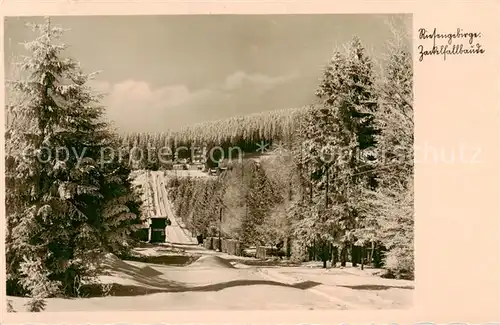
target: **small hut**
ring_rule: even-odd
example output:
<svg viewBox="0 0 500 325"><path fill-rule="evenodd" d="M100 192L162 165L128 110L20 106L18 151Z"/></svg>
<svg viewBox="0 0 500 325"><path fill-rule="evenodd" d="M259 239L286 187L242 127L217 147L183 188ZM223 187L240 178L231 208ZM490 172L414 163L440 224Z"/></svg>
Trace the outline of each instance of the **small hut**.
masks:
<svg viewBox="0 0 500 325"><path fill-rule="evenodd" d="M148 220L149 228L149 234L148 238L150 243L156 243L165 242L166 240L166 227L171 224L170 220L166 217L160 216L156 216L154 217L153 217Z"/></svg>

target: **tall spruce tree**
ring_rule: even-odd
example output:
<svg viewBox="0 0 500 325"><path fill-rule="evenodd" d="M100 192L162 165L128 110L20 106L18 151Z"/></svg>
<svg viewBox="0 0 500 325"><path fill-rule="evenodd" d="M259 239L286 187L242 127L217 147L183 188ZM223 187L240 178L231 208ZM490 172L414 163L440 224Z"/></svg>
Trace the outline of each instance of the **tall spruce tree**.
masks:
<svg viewBox="0 0 500 325"><path fill-rule="evenodd" d="M246 167L250 175L247 185L247 189L245 198L247 210L242 220L241 229L241 236L244 244L253 245L260 245L264 244L264 239L261 233L259 233L259 228L264 222L266 218L269 214L273 205L278 201L278 197L274 191L270 182L261 166L259 162L250 162Z"/></svg>
<svg viewBox="0 0 500 325"><path fill-rule="evenodd" d="M374 158L368 154L376 145L375 137L377 133L374 117L378 108L378 95L375 86L375 77L372 61L358 38L354 37L348 47L343 65L333 70L327 70L325 77L318 90L317 94L325 106L333 106L340 130L340 144L344 148L339 150L342 154L342 159L335 161L331 172L334 176L331 188L336 202L346 204L345 209L339 209L349 214L341 220L345 231L343 242L353 244L356 240L353 230L359 227L357 211L359 188L368 186L372 187L376 185L373 165L369 162ZM356 265L356 256L353 255L353 264ZM353 251L357 251L355 246Z"/></svg>
<svg viewBox="0 0 500 325"><path fill-rule="evenodd" d="M6 137L6 149L8 160L6 173L7 211L7 278L9 294L25 294L31 296L29 309L35 311L43 309L43 298L59 294L78 295L78 289L84 281L94 277L96 269L92 266L96 258L107 247L103 243L103 238L112 238L102 233L113 216L120 215L119 211L109 212L117 206L110 206L111 200L122 196L124 191L110 191L111 184L126 189L129 185L123 181L129 177L127 171L117 169L100 161L103 148L113 148L113 140L102 117L103 108L98 105L101 96L92 93L86 82L94 76L82 72L77 61L60 56L67 46L57 42L63 32L62 28L53 26L47 17L44 24L28 24L40 35L33 41L24 44L29 53L19 64L22 77L9 82L9 95L16 99L9 107L12 120L8 127ZM129 220L136 217L128 214ZM121 203L131 203L131 199Z"/></svg>
<svg viewBox="0 0 500 325"><path fill-rule="evenodd" d="M342 220L346 218L345 213L347 209L341 210L340 207L345 204L340 195L334 196L333 184L340 188L340 182L331 181L339 175L346 175L346 168L337 161L340 152L349 146L348 135L344 130L340 128L341 124L335 111L332 106L318 105L309 108L303 118L299 132L302 138L299 160L299 168L303 181L306 186L303 199L308 208L303 210L301 204L295 205L301 212L302 217L298 219L295 225L295 237L304 245L319 251L322 260L326 268L327 254L331 243L340 245L339 239L341 234L344 230L340 228ZM343 58L337 53L332 60L332 64L326 71L331 72L335 69L341 69ZM333 214L333 203L337 209Z"/></svg>
<svg viewBox="0 0 500 325"><path fill-rule="evenodd" d="M303 147L300 162L302 172L309 181L309 204L312 208L304 220L298 223L297 232L305 232L304 228L318 229L305 237L319 246L326 267L324 250L332 243L341 246L345 252L347 247L355 242L353 230L357 227L356 194L360 182L373 184L374 177L368 173L366 163L359 159L365 150L374 146L376 133L373 116L377 109L377 96L374 87L374 76L371 59L367 56L359 39L355 37L349 45L346 55L336 51L325 70L320 84L316 92L320 104L308 110L299 128L303 141Z"/></svg>
<svg viewBox="0 0 500 325"><path fill-rule="evenodd" d="M136 244L136 240L133 236L133 232L137 230L142 221L140 218L141 201L138 199L141 195L139 188L132 186L130 175L131 170L128 159L118 156L118 151L122 148L119 140L116 136L108 135L107 148L111 149L112 155L109 159L103 159L100 164L100 174L99 185L102 198L99 203L99 211L101 219L99 230L102 245L104 250L118 255L127 256L131 248ZM106 156L101 155L101 159Z"/></svg>
<svg viewBox="0 0 500 325"><path fill-rule="evenodd" d="M376 137L378 154L376 166L379 171L377 179L379 185L376 190L365 190L361 208L363 213L365 226L359 234L369 240L376 239L388 249L385 259L385 267L396 277L413 277L414 267L413 241L414 223L413 194L413 146L414 142L413 97L412 83L413 77L412 59L410 50L404 42L405 38L400 32L401 29L393 29L394 36L389 45L389 55L386 62L383 79L380 85L380 107L375 117L375 121L380 132Z"/></svg>

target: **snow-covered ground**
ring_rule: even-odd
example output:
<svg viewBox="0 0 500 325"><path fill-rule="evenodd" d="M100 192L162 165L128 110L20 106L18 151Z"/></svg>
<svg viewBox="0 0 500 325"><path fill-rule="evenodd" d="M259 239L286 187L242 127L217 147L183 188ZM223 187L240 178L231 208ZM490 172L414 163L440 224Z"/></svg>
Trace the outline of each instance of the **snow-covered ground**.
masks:
<svg viewBox="0 0 500 325"><path fill-rule="evenodd" d="M145 195L154 213L165 214L171 219L172 225L167 228L167 243L158 245L144 244L135 250L133 261L124 261L111 254L104 256L102 263L105 269L99 280L108 286L107 296L97 295L74 299L52 298L47 300L46 311L112 311L183 310L220 310L237 309L241 310L316 309L396 309L412 307L413 281L383 279L373 274L378 270L368 269L362 270L353 267L321 269L321 263L311 262L292 267L283 263L271 263L247 257L239 257L209 250L195 244L194 239L181 222L173 215L165 186L167 179L162 172L140 173L136 175L135 182L147 190ZM29 298L9 297L16 311L25 311L24 304Z"/></svg>
<svg viewBox="0 0 500 325"><path fill-rule="evenodd" d="M151 310L214 310L237 309L243 310L258 309L276 310L281 309L396 309L412 307L413 281L389 280L373 276L369 270L362 271L356 268L334 269L322 269L318 267L302 266L263 266L255 265L256 259L230 256L222 253L207 250L202 247L194 245L166 245L148 245L137 249L137 254L148 262L124 261L112 255L107 255L103 262L107 270L100 278L101 282L110 285L109 295L104 297L91 297L76 299L48 298L46 311L107 311L130 310L134 311ZM23 304L27 298L9 297L13 302L14 308L19 311L24 310Z"/></svg>

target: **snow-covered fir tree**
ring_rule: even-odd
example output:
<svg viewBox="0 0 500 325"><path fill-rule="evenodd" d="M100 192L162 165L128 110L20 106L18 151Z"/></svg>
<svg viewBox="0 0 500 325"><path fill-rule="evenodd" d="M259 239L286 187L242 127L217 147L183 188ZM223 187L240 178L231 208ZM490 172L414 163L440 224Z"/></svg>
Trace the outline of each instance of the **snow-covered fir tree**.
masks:
<svg viewBox="0 0 500 325"><path fill-rule="evenodd" d="M324 73L316 94L321 103L310 109L303 119L299 132L303 140L300 158L301 169L306 178L310 179L309 196L309 204L312 208L306 217L298 223L297 232L318 230L302 238L309 238L309 243L314 240L315 245L319 242L321 247L327 247L326 243L331 243L345 250L347 246L354 243L353 231L356 227L356 195L359 182L368 180L370 175L366 175L366 163L359 159L361 153L375 145L374 136L376 132L373 117L377 107L377 96L374 86L375 77L373 71L371 59L367 56L359 39L355 37L349 45L347 53L335 52Z"/></svg>
<svg viewBox="0 0 500 325"><path fill-rule="evenodd" d="M95 75L83 73L78 62L61 56L67 45L57 43L64 29L52 25L48 17L43 24L28 24L40 35L34 40L24 44L29 54L19 64L21 77L10 81L8 94L13 98L8 107L11 120L6 131L6 155L8 162L6 167L7 244L7 278L9 294L25 294L33 298L30 303L30 310L41 310L43 298L56 295L78 295L81 284L95 275L93 263L100 253L123 243L116 235L123 234L123 227L116 227L117 220L132 220L137 217L132 213L136 201L130 195L127 170L121 168L119 163L101 163L102 150L118 149L103 116L103 108L99 105L100 95L94 95L87 83Z"/></svg>
<svg viewBox="0 0 500 325"><path fill-rule="evenodd" d="M338 240L341 232L339 221L346 216L339 214L332 214L333 182L332 171L344 172L345 165L336 166L335 161L340 151L345 149L345 142L346 137L341 134L346 131L341 129L336 112L332 106L317 105L309 108L308 113L304 115L299 130L301 139L297 160L305 192L303 196L307 209L303 209L303 205L295 204L294 206L302 211L295 225L295 237L306 246L318 246L323 256L324 250L329 248L330 243L341 244ZM340 55L335 55L329 68L339 69L343 59ZM343 204L338 195L334 204L338 207ZM322 259L325 264L326 259Z"/></svg>
<svg viewBox="0 0 500 325"><path fill-rule="evenodd" d="M127 255L132 247L137 243L132 235L141 222L140 217L140 211L141 203L139 199L141 193L139 189L132 186L130 176L131 169L129 165L129 161L119 157L111 157L99 165L101 173L100 184L100 192L103 194L102 199L99 203L101 220L100 227L100 237L104 250L120 255ZM118 137L110 134L108 145L112 150L114 156L121 147Z"/></svg>
<svg viewBox="0 0 500 325"><path fill-rule="evenodd" d="M246 166L245 166L250 175L251 175L247 182L248 189L246 193L246 202L247 212L242 219L242 241L246 244L256 244L260 245L265 244L264 239L265 236L259 230L271 213L273 207L282 200L280 198L259 162L252 162Z"/></svg>
<svg viewBox="0 0 500 325"><path fill-rule="evenodd" d="M366 190L360 202L364 217L364 229L358 234L368 240L376 239L388 249L385 258L385 266L394 276L412 278L414 270L414 247L413 170L413 148L414 140L413 131L414 127L413 112L413 73L411 53L399 31L393 29L394 36L389 45L389 52L382 81L379 88L380 98L380 104L378 112L375 117L375 121L380 132L376 137L378 154L376 166L379 171L377 175L378 186L376 190Z"/></svg>

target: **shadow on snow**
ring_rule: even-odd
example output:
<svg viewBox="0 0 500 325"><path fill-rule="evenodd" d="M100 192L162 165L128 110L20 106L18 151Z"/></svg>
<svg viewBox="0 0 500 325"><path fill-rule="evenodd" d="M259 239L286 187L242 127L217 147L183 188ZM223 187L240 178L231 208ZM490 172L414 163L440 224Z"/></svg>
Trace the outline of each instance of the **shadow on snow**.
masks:
<svg viewBox="0 0 500 325"><path fill-rule="evenodd" d="M173 283L169 288L168 285L163 285L164 288L156 287L157 288L132 285L127 285L113 284L111 290L109 291L109 295L114 296L136 296L160 293L171 293L194 292L199 292L220 291L227 288L256 285L265 285L286 287L304 290L314 287L321 283L311 281L307 281L291 285L279 282L266 280L235 280L226 282L214 284L190 287L188 286L180 286ZM86 297L98 297L103 296L99 290L93 290L89 287L90 291Z"/></svg>
<svg viewBox="0 0 500 325"><path fill-rule="evenodd" d="M399 289L405 289L412 290L415 288L412 286L399 286L393 285L395 286L385 285L372 285L369 284L365 285L337 285L335 286L347 288L355 290L378 290Z"/></svg>

